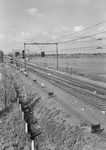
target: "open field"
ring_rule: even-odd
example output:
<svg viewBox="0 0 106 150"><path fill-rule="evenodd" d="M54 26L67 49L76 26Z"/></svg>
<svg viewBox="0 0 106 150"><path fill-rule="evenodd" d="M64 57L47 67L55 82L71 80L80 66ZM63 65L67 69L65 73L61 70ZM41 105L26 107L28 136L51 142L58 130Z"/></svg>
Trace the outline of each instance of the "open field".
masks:
<svg viewBox="0 0 106 150"><path fill-rule="evenodd" d="M106 78L106 61L105 57L101 58L103 57L98 57L96 58L59 58L58 60L58 64L59 70L65 71L69 73L72 73L80 75L94 80L97 80L105 82ZM31 62L38 63L42 65L43 66L47 67L51 67L55 69L56 69L57 65L57 60L56 58L52 58L51 56L51 58L45 57L44 58L40 57L35 57L37 58L33 58L29 61Z"/></svg>
<svg viewBox="0 0 106 150"><path fill-rule="evenodd" d="M67 62L68 64L68 69L72 69L71 68L75 70L83 73L87 73L102 74L106 74L106 59L104 58L59 58L59 68L67 68ZM34 58L30 61L32 61L36 63L42 64L48 66L48 67L51 66L55 68L56 68L57 62L56 58L46 58L48 57L41 58L39 57L37 58L38 57Z"/></svg>

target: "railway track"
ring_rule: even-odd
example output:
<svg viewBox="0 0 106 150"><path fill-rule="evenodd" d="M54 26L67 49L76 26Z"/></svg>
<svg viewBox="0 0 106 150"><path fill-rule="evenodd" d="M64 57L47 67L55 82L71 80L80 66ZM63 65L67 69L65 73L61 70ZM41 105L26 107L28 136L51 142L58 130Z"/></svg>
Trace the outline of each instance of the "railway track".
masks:
<svg viewBox="0 0 106 150"><path fill-rule="evenodd" d="M78 99L82 100L88 104L95 107L96 108L102 111L106 111L106 99L96 94L95 96L94 93L92 92L97 91L98 94L106 95L106 89L98 86L95 86L95 85L84 82L81 81L77 79L77 80L71 77L68 77L63 74L58 73L54 71L52 71L38 65L36 65L28 63L27 66L27 70L28 68L31 72L35 73L43 78L47 80L50 80L48 81L55 85L74 96L80 98Z"/></svg>
<svg viewBox="0 0 106 150"><path fill-rule="evenodd" d="M95 101L95 106L97 102L98 103L99 103L98 109L99 108L105 110L106 110L106 106L105 108L106 102L106 97L102 98L104 97L98 96L101 95L106 96L106 88L91 84L92 83L89 83L82 81L79 80L65 75L61 73L51 70L48 69L41 66L37 64L27 63L27 69L29 65L31 68L35 70L36 68L36 74L40 69L43 73L44 74L46 71L46 76L47 76L47 73L48 74L52 75L48 77L49 78L52 80L54 80L55 77L55 80L58 80L54 82L59 82L57 81L61 82L55 86L58 86L61 84L63 84L66 86L64 90L69 89L67 92L69 92L70 89L70 92L70 94L72 90L73 91L72 93L74 96L74 91L76 91L81 94L81 92L83 96L84 95L88 96L86 101L87 103L88 101L88 97L91 97L92 99L93 100L89 100L90 103L91 103L90 101ZM94 92L95 90L98 94L94 95ZM20 61L19 62L20 64L24 64ZM41 76L43 77L43 75ZM47 77L45 77L46 79ZM104 107L103 105L104 103ZM83 100L83 97L82 98Z"/></svg>
<svg viewBox="0 0 106 150"><path fill-rule="evenodd" d="M57 77L53 75L46 75L48 74L42 71L36 70L38 69L34 70L33 68L28 67L28 70L32 72L33 73L34 73L42 78L43 78L56 86L57 86L68 93L75 96L76 97L88 104L102 111L106 111L106 103L105 99L93 94L89 93L86 91L80 88L76 88L71 86L70 81L69 83L65 80L61 78Z"/></svg>
<svg viewBox="0 0 106 150"><path fill-rule="evenodd" d="M70 77L65 75L62 73L57 72L52 70L50 70L46 68L42 67L37 64L36 66L36 64L28 63L28 65L35 68L36 69L38 69L45 72L50 73L53 75L57 76L61 78L63 78L67 80L67 82L70 82L70 84L76 87L78 87L82 89L87 89L87 90L92 92L96 91L97 93L102 95L106 95L106 88L100 86L94 85L93 84L82 81L81 81L70 76Z"/></svg>
<svg viewBox="0 0 106 150"><path fill-rule="evenodd" d="M68 84L64 78L60 78L56 76L48 74L48 72L42 71L38 69L35 68L37 67L32 66L28 66L27 69L31 72L44 79L48 81L56 86L57 86L68 93L75 96L76 97L77 97L82 100L86 103L102 111L106 111L106 102L103 98L99 97L96 95L94 95L78 87L79 88L74 87L73 88L71 84L70 86L70 81ZM56 97L55 96L56 101L62 104L67 110L70 113L74 115L89 126L92 126L90 125L94 123L93 122L89 122L91 121L87 118L83 116L82 116L77 112L68 106L68 104L64 102L62 102ZM103 132L99 135L102 139L102 136L105 140L106 138L106 133L104 132Z"/></svg>

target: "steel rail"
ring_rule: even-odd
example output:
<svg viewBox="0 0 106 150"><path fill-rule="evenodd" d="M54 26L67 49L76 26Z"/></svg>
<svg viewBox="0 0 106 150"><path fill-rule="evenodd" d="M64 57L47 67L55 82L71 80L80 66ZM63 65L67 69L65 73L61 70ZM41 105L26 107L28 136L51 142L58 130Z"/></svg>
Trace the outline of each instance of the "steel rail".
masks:
<svg viewBox="0 0 106 150"><path fill-rule="evenodd" d="M85 117L81 115L77 112L71 108L69 106L67 103L59 101L57 97L55 97L55 99L57 102L62 104L64 108L65 107L70 114L70 111L73 115L80 119L81 122L82 120L82 122L87 124L87 125L91 127L91 125L96 123L98 122L93 122L88 119ZM99 136L101 138L106 139L106 133L104 132L101 133L96 135ZM32 68L27 67L29 68L31 72L35 74L35 72L38 76L39 74L39 72L38 72ZM49 82L50 82L55 85L58 86L58 84L57 83L50 80ZM44 75L43 78L45 79ZM13 67L13 66L12 65L12 67ZM43 71L43 73L44 73L44 72ZM47 76L46 75L46 77L47 77ZM59 88L60 88L60 87L59 86ZM61 88L62 90L62 87ZM64 89L63 88L63 90L64 90ZM69 92L68 91L68 93L69 93Z"/></svg>
<svg viewBox="0 0 106 150"><path fill-rule="evenodd" d="M34 64L29 64L28 62L28 65L32 66L37 69L39 69L45 71L49 73L53 73L51 74L58 76L62 78L65 78L67 81L68 83L70 80L70 85L71 83L74 87L75 86L85 89L85 88L90 91L94 92L95 90L98 94L105 95L106 95L106 88L96 85L83 81L81 81L72 77L67 76L62 73L57 72L52 70L48 70L48 69L37 65L37 66Z"/></svg>
<svg viewBox="0 0 106 150"><path fill-rule="evenodd" d="M104 111L106 111L106 102L105 102L100 98L102 97L98 97L81 89L76 88L72 88L69 84L65 83L65 81L60 80L62 79L56 78L53 76L49 76L44 72L40 72L42 71L35 70L32 68L28 67L29 71L30 71L36 74L50 82L56 86L57 86L65 91L70 94L75 96L76 97L77 97L82 100L86 103L94 107L99 110Z"/></svg>

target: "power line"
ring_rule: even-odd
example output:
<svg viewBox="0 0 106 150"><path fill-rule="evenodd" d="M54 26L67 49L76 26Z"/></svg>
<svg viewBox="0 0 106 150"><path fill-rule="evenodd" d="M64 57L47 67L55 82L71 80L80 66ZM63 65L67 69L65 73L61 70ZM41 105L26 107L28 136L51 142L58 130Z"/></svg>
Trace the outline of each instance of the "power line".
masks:
<svg viewBox="0 0 106 150"><path fill-rule="evenodd" d="M104 46L106 46L106 45L99 45L100 46L96 46L82 47L73 47L61 49L58 50L60 51L64 51L71 50L75 50L79 49L80 51L80 49L84 50L85 48L85 50L90 49L94 48L92 49L96 48L97 50L104 49ZM52 51L48 50L44 52L52 53L50 52L55 52L55 50L50 50Z"/></svg>
<svg viewBox="0 0 106 150"><path fill-rule="evenodd" d="M87 37L92 37L92 36L101 34L106 33L106 31L102 31L104 32L101 32L93 34L87 36L74 39L61 42L57 42L60 43L58 44L65 43L73 41L76 41L82 39L89 38Z"/></svg>
<svg viewBox="0 0 106 150"><path fill-rule="evenodd" d="M99 51L106 50L106 48L98 49L96 47L94 48L82 49L75 48L75 49L65 49L67 50L63 49L65 50L60 50L59 53L60 55L61 52L68 53L70 51L82 51L80 50L85 51L83 50L88 51L94 50L98 51L99 49ZM46 51L46 53L52 54L56 54L55 51L51 51L50 53L50 51ZM68 52L66 51L68 50Z"/></svg>
<svg viewBox="0 0 106 150"><path fill-rule="evenodd" d="M42 53L42 50L40 46L38 44L38 46Z"/></svg>
<svg viewBox="0 0 106 150"><path fill-rule="evenodd" d="M106 38L99 38L98 39L86 40L76 41L72 41L65 43L65 44L69 43L68 44L72 43L70 44L79 43L91 43L101 41L106 40ZM64 40L63 43L64 45ZM60 43L60 42L59 41L59 43ZM61 44L62 44L62 43L61 42Z"/></svg>
<svg viewBox="0 0 106 150"><path fill-rule="evenodd" d="M74 33L64 36L63 36L59 38L53 39L55 40L51 40L48 42L59 40L63 38L67 38L66 37L74 35L86 30L90 29L97 26L102 24L106 22L106 21L105 21L98 23L94 25L88 27L84 29Z"/></svg>
<svg viewBox="0 0 106 150"><path fill-rule="evenodd" d="M99 49L104 49L99 46L93 46L91 47L84 47L72 48L61 49L58 51L63 51L67 50L65 51L70 50L77 50L77 49L81 50L82 48L82 50L87 49L85 50L95 48L101 50ZM105 46L106 46L106 45L105 44Z"/></svg>

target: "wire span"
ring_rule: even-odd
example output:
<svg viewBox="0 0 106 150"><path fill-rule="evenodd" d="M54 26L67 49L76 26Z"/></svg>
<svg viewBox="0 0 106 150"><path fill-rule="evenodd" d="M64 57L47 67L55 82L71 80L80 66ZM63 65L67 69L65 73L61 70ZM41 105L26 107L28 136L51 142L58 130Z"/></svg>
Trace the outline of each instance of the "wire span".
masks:
<svg viewBox="0 0 106 150"><path fill-rule="evenodd" d="M59 38L53 39L55 40L50 40L49 42L58 40L71 36L79 33L92 28L102 24L106 22L106 21L102 21L102 22L96 24L88 27L84 29L74 33L69 34L65 36L63 36Z"/></svg>
<svg viewBox="0 0 106 150"><path fill-rule="evenodd" d="M61 42L58 42L59 44L64 43L66 43L79 40L82 39L83 39L97 35L101 34L106 33L106 31L102 31L104 32L101 32L93 34L83 37L74 39Z"/></svg>

